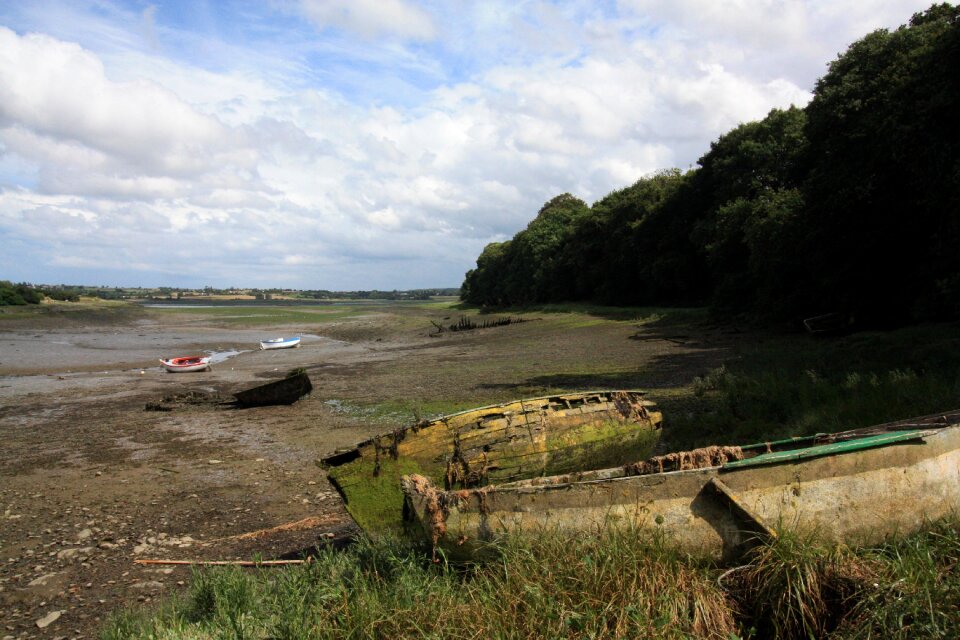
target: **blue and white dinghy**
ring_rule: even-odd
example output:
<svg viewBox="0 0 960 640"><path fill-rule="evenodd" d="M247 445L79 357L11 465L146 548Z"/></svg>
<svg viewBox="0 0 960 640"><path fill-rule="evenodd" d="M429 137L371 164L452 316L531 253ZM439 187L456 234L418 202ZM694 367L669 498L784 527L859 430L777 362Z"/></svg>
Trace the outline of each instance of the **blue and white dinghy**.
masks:
<svg viewBox="0 0 960 640"><path fill-rule="evenodd" d="M295 337L283 338L283 337L260 341L260 350L292 348L299 347L301 338L297 336Z"/></svg>

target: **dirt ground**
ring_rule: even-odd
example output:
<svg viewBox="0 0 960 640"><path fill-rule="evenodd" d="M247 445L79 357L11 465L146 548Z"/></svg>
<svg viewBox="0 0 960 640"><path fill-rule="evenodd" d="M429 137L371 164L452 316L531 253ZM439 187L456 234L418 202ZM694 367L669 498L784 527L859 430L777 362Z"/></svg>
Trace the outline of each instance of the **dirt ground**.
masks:
<svg viewBox="0 0 960 640"><path fill-rule="evenodd" d="M364 419L361 408L390 403L410 412L396 421L412 421L419 407L441 402L473 406L540 393L544 389L648 388L665 390L680 386L727 358L732 338L721 333L674 336L634 323L563 314L491 329L435 335L431 320L443 324L445 311L397 306L363 311L339 321L299 325L232 328L220 320L149 312L106 323L29 319L0 322L0 638L94 638L111 610L155 601L187 587L189 567L135 564L144 559L218 560L293 557L320 544L341 544L357 532L338 496L314 462L324 454L392 428L388 419ZM314 393L294 405L240 409L230 404L233 392L281 377L295 366L308 369ZM162 370L156 358L205 352L227 355L208 372L171 374ZM297 332L304 336L299 349L259 351L258 340ZM203 400L195 405L162 402L190 391ZM171 411L145 410L149 403Z"/></svg>

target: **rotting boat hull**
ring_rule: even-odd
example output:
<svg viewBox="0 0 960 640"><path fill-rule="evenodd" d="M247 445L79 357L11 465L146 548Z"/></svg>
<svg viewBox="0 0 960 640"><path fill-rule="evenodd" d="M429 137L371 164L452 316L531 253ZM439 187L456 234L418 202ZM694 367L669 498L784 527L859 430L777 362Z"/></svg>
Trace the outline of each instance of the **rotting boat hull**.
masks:
<svg viewBox="0 0 960 640"><path fill-rule="evenodd" d="M457 489L618 464L649 455L660 436L662 416L640 391L596 391L564 394L515 401L456 413L385 434L323 459L329 478L344 498L348 510L361 528L372 534L401 529L402 494L399 479L406 474L422 474L441 487Z"/></svg>
<svg viewBox="0 0 960 640"><path fill-rule="evenodd" d="M488 543L507 533L533 534L547 530L588 535L610 527L658 531L686 552L730 560L763 535L775 535L778 527L815 529L824 537L849 543L874 543L893 533L914 531L927 520L946 516L960 507L960 413L914 419L821 437L837 439L833 445L806 443L805 447L701 468L631 476L630 466L454 492L439 491L419 475L403 477L404 516L453 559L481 558L490 548Z"/></svg>
<svg viewBox="0 0 960 640"><path fill-rule="evenodd" d="M312 383L306 373L299 373L288 377L238 392L234 394L237 405L245 407L277 405L287 405L295 403L302 397L309 394L312 390Z"/></svg>

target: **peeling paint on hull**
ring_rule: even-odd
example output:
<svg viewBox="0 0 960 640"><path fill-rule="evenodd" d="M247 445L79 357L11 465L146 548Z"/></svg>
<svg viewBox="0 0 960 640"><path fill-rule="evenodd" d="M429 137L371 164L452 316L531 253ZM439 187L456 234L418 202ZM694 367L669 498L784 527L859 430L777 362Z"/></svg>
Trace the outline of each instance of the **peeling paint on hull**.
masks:
<svg viewBox="0 0 960 640"><path fill-rule="evenodd" d="M690 554L729 559L736 556L757 539L758 531L773 531L782 527L816 528L825 537L850 543L875 543L892 534L917 530L926 520L942 517L960 508L960 413L920 418L821 437L840 439L846 446L797 448L812 453L806 457L773 456L723 465L629 476L629 466L457 492L444 492L405 476L405 514L452 558L468 559L483 555L489 542L506 533L535 534L547 529L570 533L594 533L606 527L632 527L660 532ZM875 434L905 432L899 440Z"/></svg>
<svg viewBox="0 0 960 640"><path fill-rule="evenodd" d="M329 477L345 499L347 509L361 527L369 533L400 529L403 498L400 487L401 476L416 473L447 489L459 489L618 464L650 454L660 435L662 416L640 391L594 391L525 399L456 413L385 434L323 459Z"/></svg>

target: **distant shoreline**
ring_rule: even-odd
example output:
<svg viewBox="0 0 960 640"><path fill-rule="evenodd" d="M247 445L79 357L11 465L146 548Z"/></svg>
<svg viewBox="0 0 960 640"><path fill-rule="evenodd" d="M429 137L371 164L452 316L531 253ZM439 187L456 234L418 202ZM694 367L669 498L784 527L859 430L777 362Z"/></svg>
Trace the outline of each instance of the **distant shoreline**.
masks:
<svg viewBox="0 0 960 640"><path fill-rule="evenodd" d="M335 305L354 306L374 303L381 304L405 304L412 303L423 304L424 300L412 299L406 300L386 298L342 299L282 299L262 300L240 299L202 299L198 298L182 299L175 299L156 298L152 299L136 299L127 301L148 308L173 308L191 306L199 308L206 307L221 307L225 306L246 307L277 306L331 306ZM430 300L436 301L452 299L457 297L435 297Z"/></svg>

